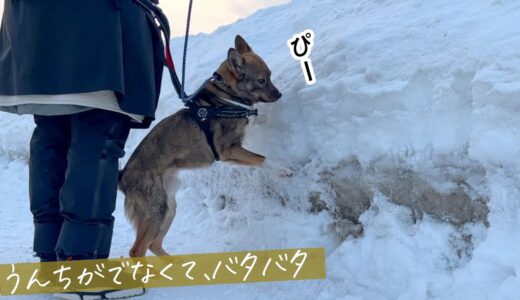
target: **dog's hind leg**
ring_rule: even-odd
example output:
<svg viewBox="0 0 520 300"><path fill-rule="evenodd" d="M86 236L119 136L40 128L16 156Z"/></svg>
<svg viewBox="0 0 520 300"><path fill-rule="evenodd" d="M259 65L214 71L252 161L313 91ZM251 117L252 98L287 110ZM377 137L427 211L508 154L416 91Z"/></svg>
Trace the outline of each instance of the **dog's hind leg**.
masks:
<svg viewBox="0 0 520 300"><path fill-rule="evenodd" d="M128 218L134 224L136 231L136 239L133 246L130 251L130 257L142 257L146 255L146 251L150 248L155 238L159 235L167 217L169 210L167 195L162 185L160 178L156 177L148 177L145 181L146 185L134 186L132 191L127 191L127 195L125 201L125 210Z"/></svg>
<svg viewBox="0 0 520 300"><path fill-rule="evenodd" d="M154 239L149 248L151 252L158 256L168 256L169 254L164 250L163 246L163 242L166 235L169 229L173 222L175 215L175 209L174 207L169 209L169 211L166 216L158 234Z"/></svg>
<svg viewBox="0 0 520 300"><path fill-rule="evenodd" d="M142 223L138 223L136 226L137 235L136 233L136 239L129 253L130 257L144 257L147 250L153 241L153 235L154 231L150 229L150 224Z"/></svg>
<svg viewBox="0 0 520 300"><path fill-rule="evenodd" d="M155 238L151 244L150 249L155 255L160 256L168 256L169 254L164 250L163 246L163 242L166 235L168 231L172 224L176 214L176 201L175 196L176 192L180 185L180 182L176 175L177 175L177 169L170 169L163 177L163 186L168 195L170 195L168 198L168 211L161 226L159 233Z"/></svg>

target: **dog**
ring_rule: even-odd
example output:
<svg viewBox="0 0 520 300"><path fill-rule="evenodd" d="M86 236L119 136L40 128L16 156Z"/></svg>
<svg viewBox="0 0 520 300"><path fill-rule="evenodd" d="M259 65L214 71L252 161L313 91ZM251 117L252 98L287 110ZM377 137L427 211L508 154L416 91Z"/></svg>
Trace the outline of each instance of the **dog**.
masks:
<svg viewBox="0 0 520 300"><path fill-rule="evenodd" d="M165 256L170 255L163 249L163 241L175 217L176 209L175 191L179 184L176 174L179 170L208 167L216 161L216 154L222 161L249 166L262 166L266 164L266 157L247 150L241 146L248 121L247 117L231 118L208 118L210 135L206 135L193 114L189 109L182 109L176 113L164 119L156 125L138 146L119 175L119 188L125 195L125 214L136 229L136 239L129 253L131 257L144 257L148 249L157 256ZM229 49L227 58L216 71L221 80L216 81L208 81L203 85L204 97L195 97L193 101L199 107L222 107L228 99L243 105L252 106L257 103L271 103L280 99L282 95L271 81L271 72L264 60L256 54L245 40L239 34L235 39L235 48Z"/></svg>

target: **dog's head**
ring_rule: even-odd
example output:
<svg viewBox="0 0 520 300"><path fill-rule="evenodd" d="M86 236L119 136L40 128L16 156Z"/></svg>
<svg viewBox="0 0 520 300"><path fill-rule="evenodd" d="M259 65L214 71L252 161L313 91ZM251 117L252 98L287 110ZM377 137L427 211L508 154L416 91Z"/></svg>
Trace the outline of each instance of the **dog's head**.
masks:
<svg viewBox="0 0 520 300"><path fill-rule="evenodd" d="M253 52L252 48L248 44L239 34L235 39L235 48L229 49L227 60L221 66L218 71L221 75L226 83L236 95L249 100L253 103L262 102L276 102L282 95L278 89L274 85L271 80L271 72L263 59Z"/></svg>

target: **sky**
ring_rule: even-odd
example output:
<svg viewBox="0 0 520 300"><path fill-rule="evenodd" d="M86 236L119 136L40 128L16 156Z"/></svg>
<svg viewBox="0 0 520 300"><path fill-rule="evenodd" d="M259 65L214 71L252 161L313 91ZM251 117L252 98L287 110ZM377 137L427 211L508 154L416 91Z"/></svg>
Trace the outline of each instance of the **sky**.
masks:
<svg viewBox="0 0 520 300"><path fill-rule="evenodd" d="M202 32L209 33L215 30L220 26L230 24L237 20L248 16L257 10L263 8L278 4L290 2L290 0L194 0L191 30L193 34ZM160 0L160 5L169 17L171 23L174 24L173 29L173 36L183 35L185 30L186 17L189 0ZM4 0L0 0L0 12L3 11Z"/></svg>

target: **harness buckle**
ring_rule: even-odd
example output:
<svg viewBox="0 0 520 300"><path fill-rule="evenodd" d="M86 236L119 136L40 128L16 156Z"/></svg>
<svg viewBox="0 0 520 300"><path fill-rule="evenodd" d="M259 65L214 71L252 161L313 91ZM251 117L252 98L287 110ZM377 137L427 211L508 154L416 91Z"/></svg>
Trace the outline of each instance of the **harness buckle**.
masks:
<svg viewBox="0 0 520 300"><path fill-rule="evenodd" d="M209 113L207 109L205 108L199 108L197 112L197 115L199 119L203 122L204 122L208 119L209 115Z"/></svg>

